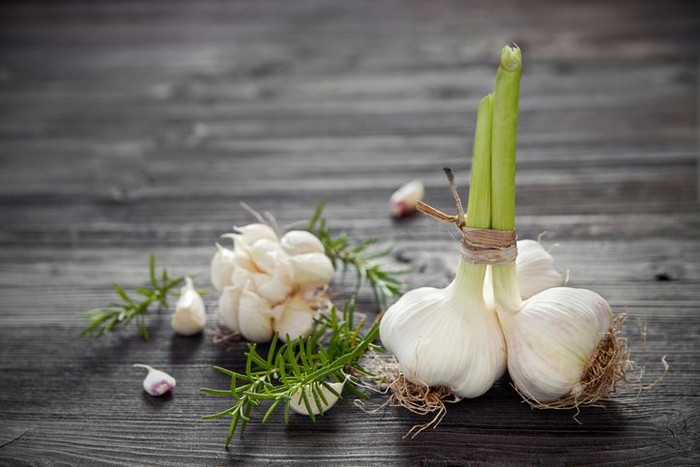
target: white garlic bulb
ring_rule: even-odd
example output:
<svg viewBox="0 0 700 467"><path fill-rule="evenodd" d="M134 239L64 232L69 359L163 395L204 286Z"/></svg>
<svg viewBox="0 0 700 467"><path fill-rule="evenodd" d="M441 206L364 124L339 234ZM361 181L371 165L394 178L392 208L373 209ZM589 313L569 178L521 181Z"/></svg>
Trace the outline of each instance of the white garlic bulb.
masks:
<svg viewBox="0 0 700 467"><path fill-rule="evenodd" d="M281 246L287 254L294 256L307 253L324 253L325 250L323 245L319 239L313 234L307 231L292 230L283 235L280 241Z"/></svg>
<svg viewBox="0 0 700 467"><path fill-rule="evenodd" d="M517 389L530 400L541 403L551 402L570 395L578 396L584 389L581 383L584 371L594 355L597 345L610 330L612 322L612 312L607 302L598 294L589 290L564 287L554 287L539 293L523 303L519 310L515 312L499 309L499 314L508 346L508 371Z"/></svg>
<svg viewBox="0 0 700 467"><path fill-rule="evenodd" d="M309 385L304 386L303 392L306 397L312 412L315 416L325 412L333 406L339 399L338 395L341 394L344 384L341 382L326 383L332 388L332 391L325 386L320 386L318 391L323 394L323 397L327 403L325 403L321 399L321 408L316 402ZM296 413L304 415L309 415L309 412L304 402L301 394L295 394L290 401L290 408Z"/></svg>
<svg viewBox="0 0 700 467"><path fill-rule="evenodd" d="M402 371L408 380L430 386L444 386L457 396L471 398L484 394L504 372L506 365L506 347L503 335L494 309L486 306L483 297L483 284L486 266L471 264L460 260L456 276L453 282L444 289L426 287L413 290L405 294L387 310L380 324L380 336L383 344L398 360Z"/></svg>
<svg viewBox="0 0 700 467"><path fill-rule="evenodd" d="M187 336L197 334L203 331L206 321L206 314L204 302L195 288L191 278L187 277L185 286L181 290L181 294L176 306L176 310L172 317L171 324L176 333Z"/></svg>
<svg viewBox="0 0 700 467"><path fill-rule="evenodd" d="M152 396L160 396L174 389L176 385L176 380L170 375L160 370L155 369L148 365L142 364L135 364L132 366L147 369L148 373L142 384L145 392Z"/></svg>
<svg viewBox="0 0 700 467"><path fill-rule="evenodd" d="M212 283L217 291L221 291L223 288L232 284L232 276L235 266L235 255L234 251L223 247L218 243L216 243L217 250L211 262L211 266L210 270Z"/></svg>

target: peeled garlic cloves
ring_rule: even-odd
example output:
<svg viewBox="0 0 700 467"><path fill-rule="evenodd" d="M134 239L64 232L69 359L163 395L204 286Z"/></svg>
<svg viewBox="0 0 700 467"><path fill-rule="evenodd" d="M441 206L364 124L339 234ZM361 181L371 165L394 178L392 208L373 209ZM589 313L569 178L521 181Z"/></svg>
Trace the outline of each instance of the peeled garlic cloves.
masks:
<svg viewBox="0 0 700 467"><path fill-rule="evenodd" d="M142 364L135 364L132 366L146 369L149 372L143 381L143 387L146 393L152 396L160 396L174 389L176 385L176 380L170 375L160 370L155 369L148 365Z"/></svg>
<svg viewBox="0 0 700 467"><path fill-rule="evenodd" d="M311 413L318 415L324 413L334 405L339 400L339 396L342 392L344 384L340 382L327 383L328 387L324 385L319 386L318 392L322 394L322 399L319 395L320 408L313 395L310 385L305 385L302 391L311 409ZM301 392L293 395L290 401L290 408L296 413L304 415L310 415L303 398Z"/></svg>
<svg viewBox="0 0 700 467"><path fill-rule="evenodd" d="M206 314L204 302L195 288L191 278L187 277L186 284L181 290L181 294L176 306L176 310L172 317L171 324L176 333L186 336L197 334L203 331L206 323Z"/></svg>

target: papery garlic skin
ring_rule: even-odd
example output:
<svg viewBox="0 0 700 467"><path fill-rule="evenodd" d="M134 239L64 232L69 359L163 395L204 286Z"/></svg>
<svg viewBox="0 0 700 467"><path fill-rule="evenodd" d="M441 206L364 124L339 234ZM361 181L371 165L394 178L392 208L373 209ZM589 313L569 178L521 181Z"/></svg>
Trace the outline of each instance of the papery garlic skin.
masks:
<svg viewBox="0 0 700 467"><path fill-rule="evenodd" d="M321 408L319 408L308 385L304 386L303 392L307 399L311 408L311 412L315 415L318 415L324 413L334 405L340 399L336 394L341 394L344 384L341 382L333 382L327 384L334 390L332 391L324 386L319 386L319 392L321 392L327 403L325 403L321 399ZM303 401L301 394L295 394L290 400L290 408L296 413L304 415L310 415Z"/></svg>
<svg viewBox="0 0 700 467"><path fill-rule="evenodd" d="M486 306L483 297L483 281L486 267L465 262L460 259L456 277L452 283L443 289L426 287L413 290L405 294L386 311L380 323L380 336L383 344L398 360L405 377L413 382L430 386L443 386L459 397L474 398L484 394L504 372L506 367L506 344L494 309Z"/></svg>
<svg viewBox="0 0 700 467"><path fill-rule="evenodd" d="M591 360L598 344L610 329L612 321L612 312L608 303L598 294L589 290L564 287L557 287L543 291L524 302L516 313L498 310L508 346L508 371L517 389L528 399L541 403L552 402L581 390L580 384L586 367Z"/></svg>
<svg viewBox="0 0 700 467"><path fill-rule="evenodd" d="M206 323L206 312L204 303L201 297L194 287L191 278L187 277L186 284L181 290L181 294L176 306L176 310L172 317L171 324L176 333L186 336L197 334L203 331Z"/></svg>
<svg viewBox="0 0 700 467"><path fill-rule="evenodd" d="M533 240L525 239L517 242L518 254L516 261L516 267L520 292L523 299L527 299L544 290L563 285L564 280L562 276L554 267L554 260L551 254L545 250L541 243Z"/></svg>
<svg viewBox="0 0 700 467"><path fill-rule="evenodd" d="M210 271L212 284L213 284L215 289L220 292L223 288L232 284L232 276L235 266L235 255L234 251L223 247L220 244L216 243L217 251L212 259Z"/></svg>
<svg viewBox="0 0 700 467"><path fill-rule="evenodd" d="M174 389L176 385L176 380L170 375L160 370L155 369L148 365L142 364L135 364L132 366L147 369L148 373L143 382L143 387L145 392L152 396L160 396Z"/></svg>

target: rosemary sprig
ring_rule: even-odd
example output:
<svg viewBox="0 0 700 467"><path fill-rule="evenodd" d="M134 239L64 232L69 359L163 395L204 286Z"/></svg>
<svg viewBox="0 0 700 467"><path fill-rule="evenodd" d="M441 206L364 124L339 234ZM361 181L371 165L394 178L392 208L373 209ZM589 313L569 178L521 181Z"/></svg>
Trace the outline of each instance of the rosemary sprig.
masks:
<svg viewBox="0 0 700 467"><path fill-rule="evenodd" d="M331 310L330 314L321 318L314 334L307 337L299 337L278 347L278 335L275 335L265 358L259 353L255 344L249 344L244 372L237 372L219 367L213 368L231 378L230 388L224 390L205 388L200 389L208 395L231 397L235 400L234 405L218 413L204 416L205 420L227 417L231 418L226 444L227 447L237 430L242 436L253 411L268 400L269 404L261 422L266 423L276 408L283 405L285 424L289 419L291 397L300 397L313 422L316 418L311 409L313 404L320 410L327 401L321 388L325 388L333 394L340 397L329 382L349 382L344 388L358 397L366 399L366 395L353 386L351 374L371 374L357 362L360 358L376 339L379 333L378 323L374 323L365 335L361 331L365 320L354 323L354 299L349 299L344 305L341 318L335 306ZM313 397L308 397L308 391Z"/></svg>
<svg viewBox="0 0 700 467"><path fill-rule="evenodd" d="M114 289L122 303L112 303L106 307L90 310L84 313L89 322L86 328L81 332L81 336L89 336L100 337L108 332L114 331L118 326L127 324L132 321L136 324L139 334L143 339L148 340L149 336L145 320L148 310L153 304L157 304L159 308L168 308L168 295L185 280L185 276L170 277L165 267L160 275L156 275L156 265L155 256L151 254L149 262L149 282L147 286L136 288L134 292L136 296L131 296L117 283L113 284Z"/></svg>
<svg viewBox="0 0 700 467"><path fill-rule="evenodd" d="M321 215L325 204L320 201L306 229L318 237L324 246L326 254L332 262L336 270L340 266L344 274L351 268L355 270L357 290L365 282L370 286L373 292L377 309L386 308L388 298L400 296L403 292L403 284L395 277L407 271L387 271L376 260L389 255L392 249L387 249L374 252L367 251L370 246L376 243L377 239L372 237L353 245L348 238L346 234L342 233L333 238L328 231L325 218Z"/></svg>

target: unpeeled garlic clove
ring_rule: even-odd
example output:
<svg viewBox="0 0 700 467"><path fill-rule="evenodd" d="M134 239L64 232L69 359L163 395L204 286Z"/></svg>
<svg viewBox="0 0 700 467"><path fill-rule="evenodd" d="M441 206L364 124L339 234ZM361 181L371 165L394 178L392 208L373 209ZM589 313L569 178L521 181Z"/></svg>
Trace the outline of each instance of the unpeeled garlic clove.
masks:
<svg viewBox="0 0 700 467"><path fill-rule="evenodd" d="M320 385L318 391L323 394L323 398L326 402L320 399L320 408L313 395L310 385L305 385L302 391L305 396L314 415L318 415L325 412L333 406L339 400L339 396L342 392L344 384L341 382L326 383L332 390L324 385ZM302 394L299 393L292 396L290 400L290 408L296 413L309 416L309 412L303 400Z"/></svg>
<svg viewBox="0 0 700 467"><path fill-rule="evenodd" d="M315 313L307 301L297 294L288 300L280 318L275 321L275 328L281 340L285 342L287 334L292 339L302 336L309 336L313 330Z"/></svg>
<svg viewBox="0 0 700 467"><path fill-rule="evenodd" d="M160 396L174 389L176 385L176 380L170 375L160 370L155 369L148 365L142 364L135 364L132 366L146 369L149 372L143 381L143 387L146 393L152 396Z"/></svg>
<svg viewBox="0 0 700 467"><path fill-rule="evenodd" d="M233 226L233 229L239 233L231 236L234 240L235 248L252 246L252 244L261 239L266 239L275 241L279 241L276 233L270 226L259 223L254 223L239 227Z"/></svg>
<svg viewBox="0 0 700 467"><path fill-rule="evenodd" d="M219 301L218 313L220 321L230 330L236 332L240 332L239 323L239 304L242 291L242 287L226 286L222 291Z"/></svg>
<svg viewBox="0 0 700 467"><path fill-rule="evenodd" d="M287 254L294 256L307 253L324 253L325 250L323 245L319 239L313 234L307 231L296 230L292 230L283 235L281 239L280 244Z"/></svg>
<svg viewBox="0 0 700 467"><path fill-rule="evenodd" d="M293 269L289 258L285 255L277 258L277 262L273 274L269 276L263 281L256 281L256 292L262 297L269 301L272 305L276 305L284 301L292 291L293 281Z"/></svg>
<svg viewBox="0 0 700 467"><path fill-rule="evenodd" d="M293 269L293 275L294 283L305 289L326 286L333 278L335 272L332 264L329 258L323 253L307 253L291 257L291 262Z"/></svg>
<svg viewBox="0 0 700 467"><path fill-rule="evenodd" d="M268 274L271 274L275 271L279 257L286 256L279 243L276 241L268 239L259 239L249 247L248 252L252 261L259 270Z"/></svg>
<svg viewBox="0 0 700 467"><path fill-rule="evenodd" d="M393 216L399 218L411 213L416 209L418 202L423 199L425 190L424 185L421 180L414 180L405 184L391 195L389 205Z"/></svg>
<svg viewBox="0 0 700 467"><path fill-rule="evenodd" d="M272 338L273 334L272 319L271 317L273 312L269 303L251 290L249 285L245 285L247 286L242 290L239 302L238 324L241 333L247 340L260 343L269 342Z"/></svg>
<svg viewBox="0 0 700 467"><path fill-rule="evenodd" d="M195 288L191 278L187 277L186 284L181 290L181 294L176 306L176 310L172 317L171 324L176 333L187 336L197 334L203 331L206 323L206 314L204 302Z"/></svg>
<svg viewBox="0 0 700 467"><path fill-rule="evenodd" d="M235 255L234 251L223 247L218 243L216 243L217 251L212 259L210 271L212 284L217 291L221 291L224 287L232 284L232 276L235 265Z"/></svg>

